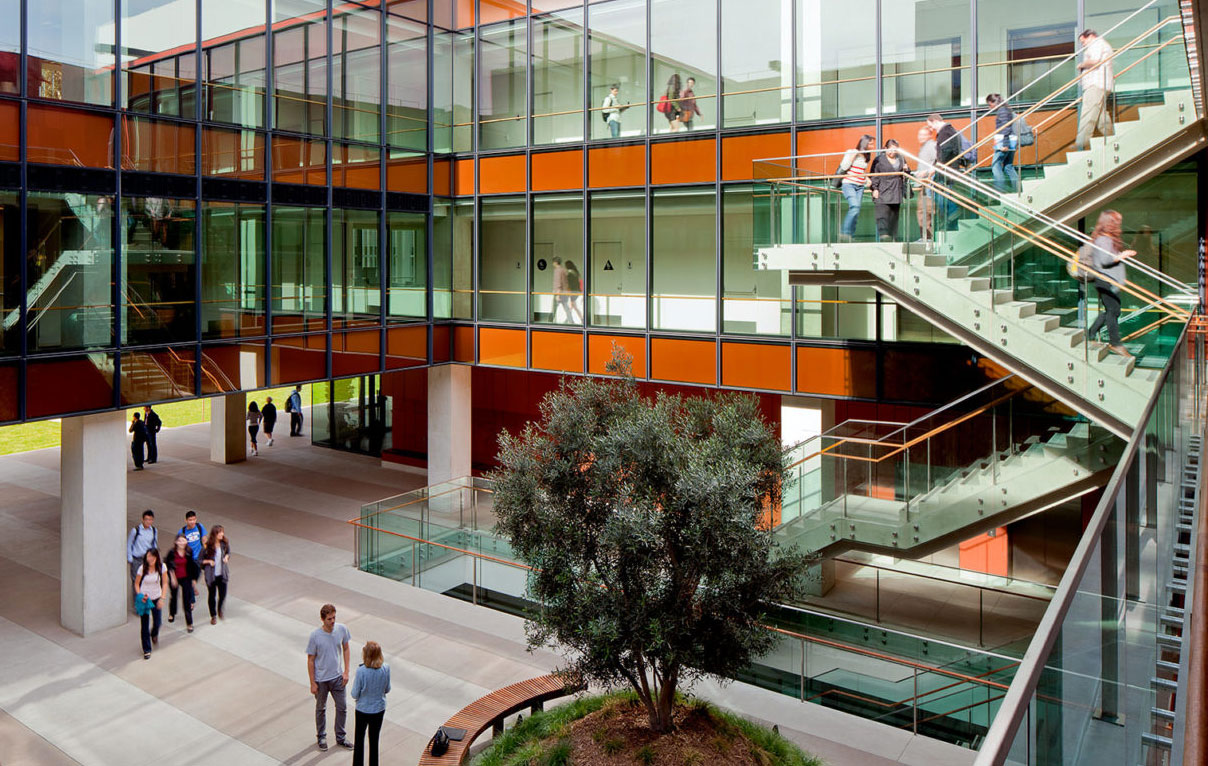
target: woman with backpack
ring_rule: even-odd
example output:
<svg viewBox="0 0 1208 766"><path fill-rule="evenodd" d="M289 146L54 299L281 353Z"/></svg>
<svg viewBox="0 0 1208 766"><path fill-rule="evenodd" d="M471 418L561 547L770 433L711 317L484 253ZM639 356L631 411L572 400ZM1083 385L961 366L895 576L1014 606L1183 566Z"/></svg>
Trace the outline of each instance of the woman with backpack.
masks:
<svg viewBox="0 0 1208 766"><path fill-rule="evenodd" d="M1015 123L1016 115L997 92L986 96L986 104L995 112L995 129L994 154L992 162L992 171L995 188L1005 193L1013 193L1018 190L1019 177L1014 165L1015 154L1019 144L1019 137Z"/></svg>
<svg viewBox="0 0 1208 766"><path fill-rule="evenodd" d="M854 148L846 151L840 164L837 175L841 177L839 188L848 207L841 226L838 242L851 242L856 230L865 188L871 184L867 174L872 160L872 152L875 140L871 135L862 135Z"/></svg>
<svg viewBox="0 0 1208 766"><path fill-rule="evenodd" d="M1109 337L1111 351L1126 357L1132 356L1122 344L1118 324L1121 309L1120 288L1127 280L1125 265L1123 261L1136 255L1135 250L1123 250L1122 233L1122 215L1114 210L1105 210L1100 215L1091 236L1092 261L1096 275L1095 285L1102 307L1102 311L1088 330L1088 338L1095 343L1099 331L1106 325Z"/></svg>
<svg viewBox="0 0 1208 766"><path fill-rule="evenodd" d="M170 592L169 615L168 622L174 622L177 610L178 594L180 599L187 627L187 632L193 633L193 608L195 601L195 583L200 575L200 565L194 557L186 537L181 533L176 538L174 547L170 550L165 558Z"/></svg>
<svg viewBox="0 0 1208 766"><path fill-rule="evenodd" d="M144 659L150 659L153 644L157 644L162 620L163 594L168 575L166 567L157 548L149 548L144 555L142 565L137 569L135 581L136 601L135 607L140 619L140 635Z"/></svg>
<svg viewBox="0 0 1208 766"><path fill-rule="evenodd" d="M207 536L202 555L202 564L208 592L208 605L211 625L216 624L218 618L224 618L223 610L229 578L229 565L230 547L223 526L215 525Z"/></svg>

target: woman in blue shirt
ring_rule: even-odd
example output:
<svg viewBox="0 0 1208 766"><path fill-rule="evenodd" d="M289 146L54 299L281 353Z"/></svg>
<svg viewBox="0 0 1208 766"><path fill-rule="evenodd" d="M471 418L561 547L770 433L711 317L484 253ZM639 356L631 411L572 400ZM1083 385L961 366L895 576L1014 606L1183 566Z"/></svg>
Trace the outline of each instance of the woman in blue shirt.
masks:
<svg viewBox="0 0 1208 766"><path fill-rule="evenodd" d="M382 649L378 643L370 641L365 644L362 653L363 663L358 667L350 693L356 704L355 727L354 766L364 766L365 735L368 728L369 740L369 766L378 766L378 744L386 706L385 695L391 690L389 666L384 664Z"/></svg>

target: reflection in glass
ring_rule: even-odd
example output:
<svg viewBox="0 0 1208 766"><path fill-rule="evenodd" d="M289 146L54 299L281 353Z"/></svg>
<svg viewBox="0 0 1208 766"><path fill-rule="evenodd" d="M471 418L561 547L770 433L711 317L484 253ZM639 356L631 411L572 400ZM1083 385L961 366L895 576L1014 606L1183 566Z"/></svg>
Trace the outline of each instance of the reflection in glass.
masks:
<svg viewBox="0 0 1208 766"><path fill-rule="evenodd" d="M433 310L435 318L473 319L473 263L474 205L472 200L455 201L436 199L434 203L434 239Z"/></svg>
<svg viewBox="0 0 1208 766"><path fill-rule="evenodd" d="M326 134L327 56L326 3L321 0L277 0L273 3L274 13L273 41L274 75L274 126L280 129L322 135Z"/></svg>
<svg viewBox="0 0 1208 766"><path fill-rule="evenodd" d="M17 334L20 330L20 275L23 261L19 235L21 222L20 218L19 195L15 192L0 192L0 311L3 317L3 331L0 335L0 356L18 353L20 349L20 340Z"/></svg>
<svg viewBox="0 0 1208 766"><path fill-rule="evenodd" d="M380 89L380 17L378 11L361 8L351 4L338 4L333 23L333 119L335 123L333 135L351 140L374 142L379 141Z"/></svg>
<svg viewBox="0 0 1208 766"><path fill-rule="evenodd" d="M535 145L583 140L583 9L576 8L533 18L533 141Z"/></svg>
<svg viewBox="0 0 1208 766"><path fill-rule="evenodd" d="M470 151L472 147L473 99L475 76L474 37L466 32L438 32L434 38L434 107L433 112L434 150L441 153Z"/></svg>
<svg viewBox="0 0 1208 766"><path fill-rule="evenodd" d="M27 200L26 306L27 310L26 329L30 351L93 348L111 345L113 317L111 292L113 283L112 198L72 193L64 194L29 193ZM9 323L11 314L5 314L5 322Z"/></svg>
<svg viewBox="0 0 1208 766"><path fill-rule="evenodd" d="M525 322L525 254L526 228L524 199L515 197L492 197L480 199L479 222L479 320Z"/></svg>
<svg viewBox="0 0 1208 766"><path fill-rule="evenodd" d="M792 45L791 0L720 0L722 17L721 37L725 127L747 126L783 122L791 119L792 95Z"/></svg>
<svg viewBox="0 0 1208 766"><path fill-rule="evenodd" d="M145 403L175 400L194 397L196 381L195 346L186 346L123 351L120 360L120 404L127 407Z"/></svg>
<svg viewBox="0 0 1208 766"><path fill-rule="evenodd" d="M195 125L138 117L123 117L125 127L122 146L123 155L122 168L143 171L193 175L196 169Z"/></svg>
<svg viewBox="0 0 1208 766"><path fill-rule="evenodd" d="M590 197L590 251L588 261L591 276L586 280L590 290L589 322L595 326L646 328L646 208L644 194L639 191L625 192L593 192Z"/></svg>
<svg viewBox="0 0 1208 766"><path fill-rule="evenodd" d="M970 78L969 5L967 1L937 3L932 0L900 0L881 4L882 65L883 69L882 94L884 112L930 112L971 104Z"/></svg>
<svg viewBox="0 0 1208 766"><path fill-rule="evenodd" d="M203 128L201 161L203 175L212 176L223 176L253 180L263 180L265 171L264 164L264 154L265 134L250 130L214 128Z"/></svg>
<svg viewBox="0 0 1208 766"><path fill-rule="evenodd" d="M194 116L196 85L196 48L197 44L196 7L194 0L143 0L136 3L128 2L122 3L123 92L128 109L147 113L189 117Z"/></svg>
<svg viewBox="0 0 1208 766"><path fill-rule="evenodd" d="M29 62L29 82L28 93L30 97L112 106L113 99L114 3L88 0L36 0L26 3L27 39ZM18 17L8 16L10 23Z"/></svg>
<svg viewBox="0 0 1208 766"><path fill-rule="evenodd" d="M426 252L426 217L421 213L387 212L387 244L389 255L387 263L387 322L402 319L427 318L426 300L427 273Z"/></svg>
<svg viewBox="0 0 1208 766"><path fill-rule="evenodd" d="M592 138L607 138L612 136L612 130L600 116L605 99L609 95L611 86L618 85L616 97L617 103L642 107L646 100L646 7L643 0L613 0L589 6L591 72L589 100L592 109L590 121ZM646 135L645 109L631 107L618 113L619 127L615 129L618 136L637 136Z"/></svg>
<svg viewBox="0 0 1208 766"><path fill-rule="evenodd" d="M194 240L196 225L194 201L161 197L122 197L122 231L124 246L120 291L123 307L122 343L135 345L149 343L195 341L195 282L196 278Z"/></svg>
<svg viewBox="0 0 1208 766"><path fill-rule="evenodd" d="M981 94L998 93L1007 96L1026 88L1017 100L1032 101L1045 97L1075 77L1074 63L1069 61L1054 72L1045 74L1061 59L1074 51L1077 21L1077 5L1075 0L1024 0L1009 7L985 0L977 0L978 88Z"/></svg>
<svg viewBox="0 0 1208 766"><path fill-rule="evenodd" d="M296 332L309 329L320 330L326 327L326 286L324 249L326 234L325 210L318 208L274 206L272 226L272 272L271 307L274 332Z"/></svg>
<svg viewBox="0 0 1208 766"><path fill-rule="evenodd" d="M205 91L204 115L210 120L255 128L264 126L264 115L266 52L264 29L266 15L264 0L222 0L221 4L209 1L202 2L202 62Z"/></svg>
<svg viewBox="0 0 1208 766"><path fill-rule="evenodd" d="M387 17L388 64L387 133L386 141L389 145L418 151L425 151L427 138L427 42L425 26L389 13ZM395 3L390 9L402 8L403 3Z"/></svg>
<svg viewBox="0 0 1208 766"><path fill-rule="evenodd" d="M798 120L813 120L874 114L876 106L875 84L876 36L870 33L875 23L876 0L847 0L839 3L822 0L797 0L797 83L799 103Z"/></svg>
<svg viewBox="0 0 1208 766"><path fill-rule="evenodd" d="M753 256L757 248L771 244L769 235L771 223L768 205L757 203L756 192L750 186L726 187L723 191L723 331L727 333L752 333L766 335L789 335L791 316L791 289L786 271L756 270Z"/></svg>
<svg viewBox="0 0 1208 766"><path fill-rule="evenodd" d="M705 189L662 189L654 191L652 199L652 253L653 279L651 290L653 312L652 329L714 332L716 324L715 227L715 193L712 187Z"/></svg>
<svg viewBox="0 0 1208 766"><path fill-rule="evenodd" d="M716 3L697 0L650 0L651 36L651 79L650 88L652 133L662 133L715 127L718 109L716 72L717 36L717 20ZM665 95L667 104L659 104Z"/></svg>
<svg viewBox="0 0 1208 766"><path fill-rule="evenodd" d="M493 149L525 146L526 142L528 106L526 79L527 74L526 25L525 20L513 20L480 29L479 92L478 114L479 118L479 149Z"/></svg>
<svg viewBox="0 0 1208 766"><path fill-rule="evenodd" d="M201 327L203 339L237 337L264 334L264 307L265 299L264 260L265 208L261 205L205 201L202 212Z"/></svg>
<svg viewBox="0 0 1208 766"><path fill-rule="evenodd" d="M334 209L332 213L332 303L333 327L380 324L381 296L379 262L379 223L380 215L377 211L345 209Z"/></svg>
<svg viewBox="0 0 1208 766"><path fill-rule="evenodd" d="M0 24L0 93L8 95L16 95L20 93L21 81L20 70L20 27L18 23ZM15 20L20 18L20 0L0 0L0 18ZM34 71L35 63L32 57L29 61L30 88L31 94L36 94L38 84L38 77ZM0 411L4 405L0 402ZM36 66L40 70L40 63Z"/></svg>
<svg viewBox="0 0 1208 766"><path fill-rule="evenodd" d="M583 308L584 277L582 196L577 194L538 196L533 198L531 308L533 322L582 325L584 320Z"/></svg>

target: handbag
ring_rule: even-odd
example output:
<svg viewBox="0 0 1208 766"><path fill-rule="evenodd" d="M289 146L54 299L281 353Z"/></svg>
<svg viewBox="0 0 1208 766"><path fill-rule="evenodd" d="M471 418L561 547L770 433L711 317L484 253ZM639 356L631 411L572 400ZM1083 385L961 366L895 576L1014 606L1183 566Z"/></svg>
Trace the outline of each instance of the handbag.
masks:
<svg viewBox="0 0 1208 766"><path fill-rule="evenodd" d="M447 752L449 744L449 738L442 728L438 728L431 740L430 752L433 757L439 757Z"/></svg>

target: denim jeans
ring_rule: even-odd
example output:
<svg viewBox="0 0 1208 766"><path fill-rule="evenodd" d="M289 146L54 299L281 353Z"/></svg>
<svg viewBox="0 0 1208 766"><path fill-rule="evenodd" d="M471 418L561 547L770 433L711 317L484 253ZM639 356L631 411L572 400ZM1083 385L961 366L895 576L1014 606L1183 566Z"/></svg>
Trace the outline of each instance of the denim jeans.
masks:
<svg viewBox="0 0 1208 766"><path fill-rule="evenodd" d="M142 647L144 654L152 652L152 638L157 638L160 630L162 618L162 613L160 608L154 607L149 613L140 615L140 634Z"/></svg>
<svg viewBox="0 0 1208 766"><path fill-rule="evenodd" d="M864 194L864 186L844 181L841 186L841 192L848 206L841 228L841 233L849 237L854 235L856 228Z"/></svg>
<svg viewBox="0 0 1208 766"><path fill-rule="evenodd" d="M315 696L316 702L315 718L318 741L326 741L326 701L329 693L333 700L335 708L334 730L337 742L345 741L346 704L345 687L341 675L332 679L317 682L318 691Z"/></svg>
<svg viewBox="0 0 1208 766"><path fill-rule="evenodd" d="M993 157L992 170L995 188L1003 192L1015 192L1018 188L1019 179L1018 174L1013 164L1015 155L1015 150L996 150Z"/></svg>
<svg viewBox="0 0 1208 766"><path fill-rule="evenodd" d="M611 138L619 138L621 131L621 124L619 120L608 120L608 126Z"/></svg>

